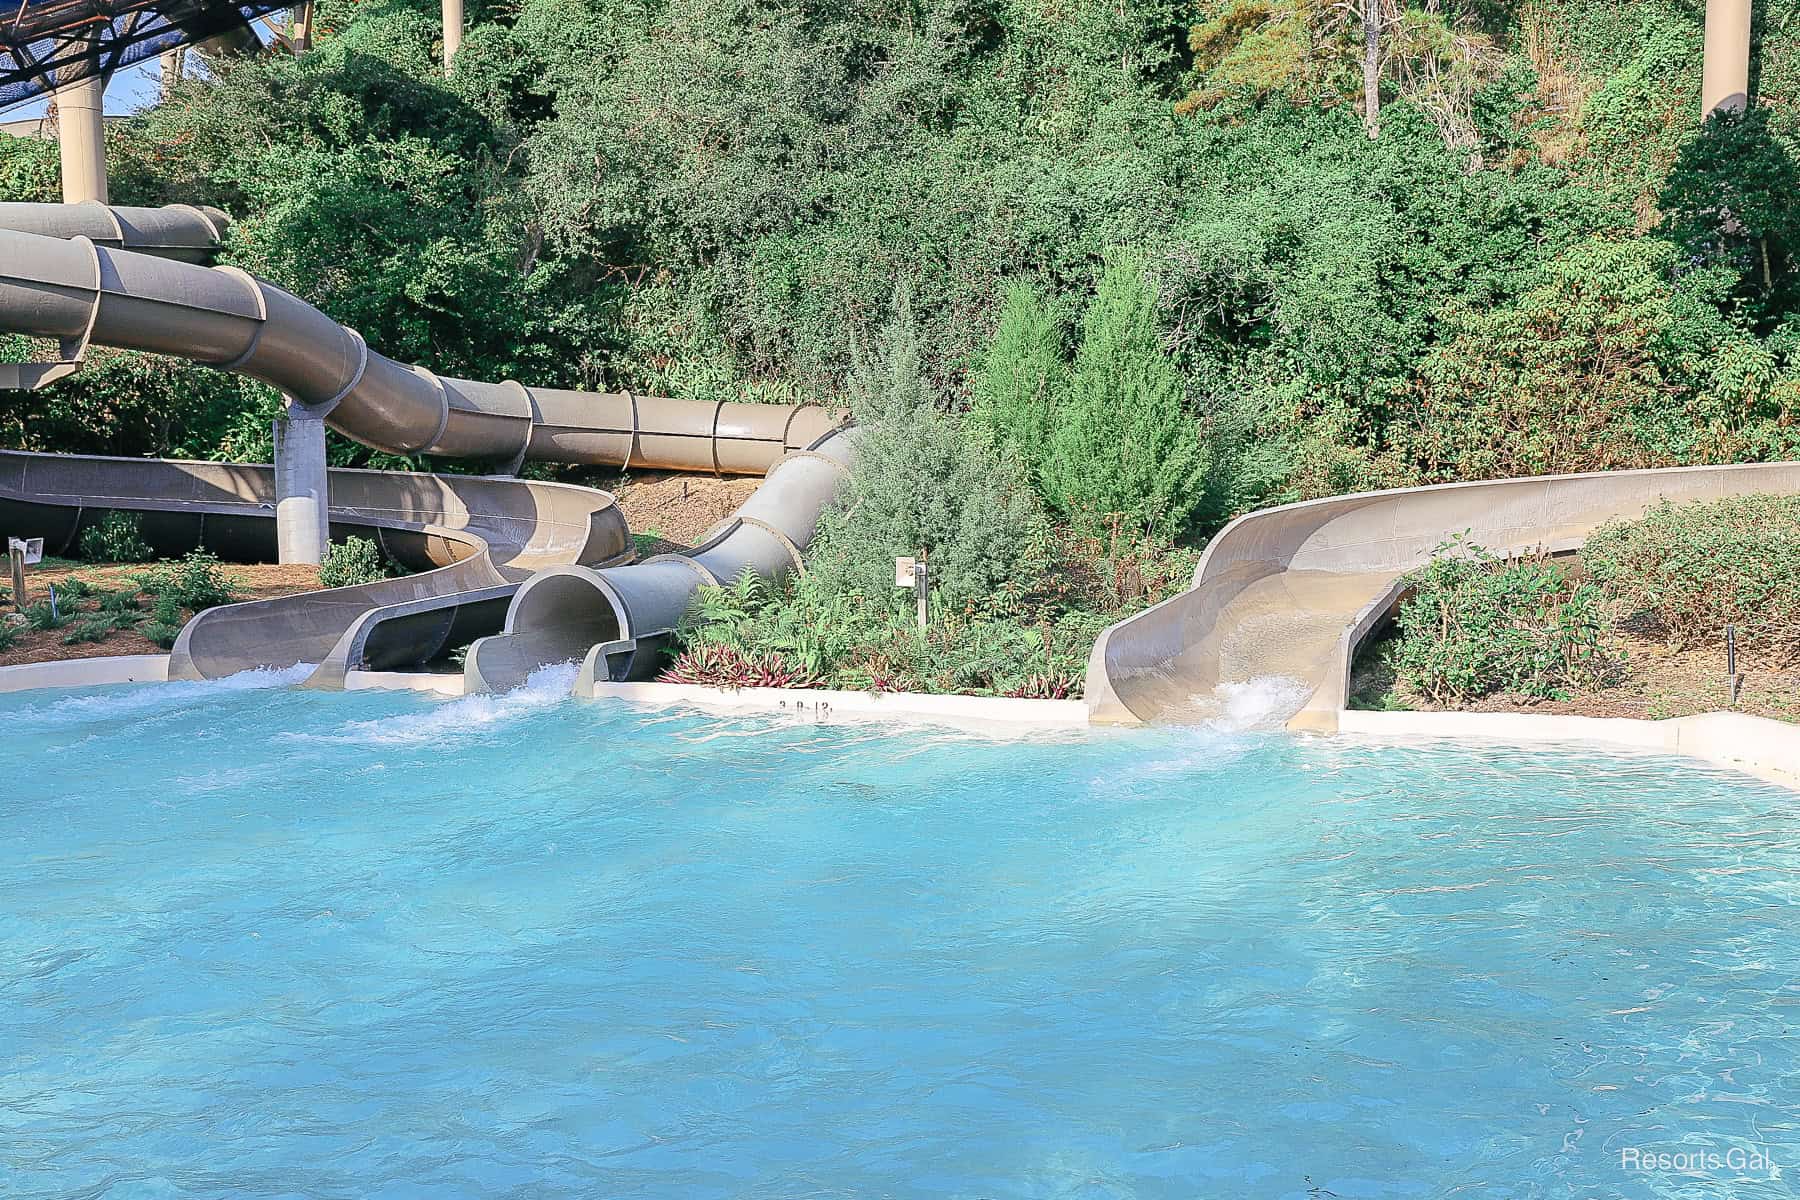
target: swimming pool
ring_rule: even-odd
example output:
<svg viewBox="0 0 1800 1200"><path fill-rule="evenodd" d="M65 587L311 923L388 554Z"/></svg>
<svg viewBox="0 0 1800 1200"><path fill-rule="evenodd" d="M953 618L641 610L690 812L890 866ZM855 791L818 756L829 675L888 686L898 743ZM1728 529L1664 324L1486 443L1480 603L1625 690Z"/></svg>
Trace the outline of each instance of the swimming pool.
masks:
<svg viewBox="0 0 1800 1200"><path fill-rule="evenodd" d="M1791 793L1673 759L1499 749L1414 749L1187 730L1066 734L1014 743L952 733L645 713L536 691L459 701L256 689L263 680L4 697L4 872L0 872L0 1129L10 1194L109 1196L794 1196L1265 1197L1786 1196L1800 1160L1800 1054L1788 1027L1800 1007L1800 816ZM1651 1170L1642 1156L1700 1151L1720 1156Z"/></svg>

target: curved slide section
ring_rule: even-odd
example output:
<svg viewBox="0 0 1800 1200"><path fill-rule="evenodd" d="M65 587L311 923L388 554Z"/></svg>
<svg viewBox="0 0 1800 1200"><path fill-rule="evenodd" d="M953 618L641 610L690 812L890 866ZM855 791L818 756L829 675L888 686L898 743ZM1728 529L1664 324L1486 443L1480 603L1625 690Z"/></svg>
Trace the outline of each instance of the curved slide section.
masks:
<svg viewBox="0 0 1800 1200"><path fill-rule="evenodd" d="M560 566L535 575L518 590L507 611L503 633L474 642L465 661L465 691L506 691L524 682L530 672L546 664L582 660L574 690L577 695L591 695L594 682L649 678L655 672L663 648L699 585L727 585L748 571L776 581L792 570L801 570L820 517L848 473L856 432L847 429L826 434L811 449L785 457L744 505L689 554L660 556L636 565L607 568Z"/></svg>
<svg viewBox="0 0 1800 1200"><path fill-rule="evenodd" d="M60 239L86 238L97 245L192 263L209 263L216 257L231 221L227 214L214 207L179 205L156 207L114 206L91 201L78 204L0 202L0 228Z"/></svg>
<svg viewBox="0 0 1800 1200"><path fill-rule="evenodd" d="M526 387L514 381L488 382L458 379L394 361L367 346L362 337L286 291L230 267L211 268L111 247L84 235L70 240L0 228L0 330L60 340L66 366L92 344L176 356L264 381L347 436L385 452L450 456L501 464L509 473L528 460L761 475L786 453L809 445L842 422L841 415L816 406L753 405Z"/></svg>
<svg viewBox="0 0 1800 1200"><path fill-rule="evenodd" d="M1399 576L1427 562L1446 539L1459 533L1499 554L1579 549L1593 530L1609 519L1636 517L1660 500L1689 501L1760 492L1800 493L1800 462L1576 474L1433 486L1335 497L1252 512L1231 522L1207 547L1188 590L1105 630L1095 644L1088 665L1086 697L1092 721L1125 724L1217 716L1231 690L1269 676L1295 680L1305 701L1288 728L1331 732L1348 698L1351 659L1358 644L1399 595Z"/></svg>
<svg viewBox="0 0 1800 1200"><path fill-rule="evenodd" d="M629 560L634 551L626 524L610 493L556 483L340 469L331 471L331 521L334 531L370 535L397 561L419 573L364 585L225 606L204 612L186 625L171 654L170 678L218 677L253 667L325 661L351 624L373 607L441 604L448 595L461 607L472 597L508 596L534 571L559 564L611 564ZM275 489L271 466L40 454L0 450L0 535L44 537L49 552L67 554L85 529L113 510L140 512L142 535L160 555L178 554L202 544L229 558L265 561L273 557ZM416 628L404 649L408 658L428 657L458 630L446 627L435 644ZM491 628L498 628L501 610L490 610Z"/></svg>

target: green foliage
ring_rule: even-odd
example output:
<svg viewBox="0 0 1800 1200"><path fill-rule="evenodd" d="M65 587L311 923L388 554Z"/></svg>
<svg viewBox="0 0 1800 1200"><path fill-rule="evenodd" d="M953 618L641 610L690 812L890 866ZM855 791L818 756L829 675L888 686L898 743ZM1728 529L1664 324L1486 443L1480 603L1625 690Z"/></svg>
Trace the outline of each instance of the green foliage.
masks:
<svg viewBox="0 0 1800 1200"><path fill-rule="evenodd" d="M195 549L176 562L159 565L133 579L141 591L156 598L152 618L159 623L174 623L178 610L196 612L237 601L240 594L239 580L223 568L216 556L202 549Z"/></svg>
<svg viewBox="0 0 1800 1200"><path fill-rule="evenodd" d="M931 625L922 632L911 617L846 594L827 594L810 574L775 590L750 576L727 588L702 588L677 634L682 651L664 679L727 686L819 686L872 691L932 691L1016 695L1068 695L1077 689L1089 646L1106 619L1076 612L1032 622L952 609L940 600L933 602Z"/></svg>
<svg viewBox="0 0 1800 1200"><path fill-rule="evenodd" d="M1457 540L1441 545L1434 560L1405 577L1411 592L1400 607L1394 663L1399 678L1410 690L1436 703L1454 704L1502 691L1540 698L1562 698L1605 679L1613 665L1603 637L1608 628L1598 587L1589 582L1576 582L1564 565L1543 558L1499 559L1486 549Z"/></svg>
<svg viewBox="0 0 1800 1200"><path fill-rule="evenodd" d="M62 639L64 644L70 645L99 643L105 641L113 633L120 629L129 627L132 621L122 621L111 615L91 615L80 618Z"/></svg>
<svg viewBox="0 0 1800 1200"><path fill-rule="evenodd" d="M181 605L172 591L153 591L154 601L149 620L140 626L140 632L155 645L166 650L173 646L181 631L185 620Z"/></svg>
<svg viewBox="0 0 1800 1200"><path fill-rule="evenodd" d="M1181 533L1201 501L1208 457L1197 424L1185 405L1182 381L1162 347L1151 286L1137 257L1121 253L1111 257L1083 323L1083 337L1070 378L1067 400L1058 413L1043 471L1046 489L1055 504L1075 522L1094 529L1115 516L1132 528L1168 537Z"/></svg>
<svg viewBox="0 0 1800 1200"><path fill-rule="evenodd" d="M388 577L390 573L385 557L374 540L352 535L343 542L334 544L327 550L319 570L319 581L322 588L346 587L375 582Z"/></svg>
<svg viewBox="0 0 1800 1200"><path fill-rule="evenodd" d="M1622 618L1647 621L1653 631L1679 648L1721 636L1726 625L1735 625L1741 645L1789 662L1800 652L1800 497L1751 495L1677 505L1663 500L1638 520L1609 522L1590 537L1582 555L1590 576L1602 587Z"/></svg>
<svg viewBox="0 0 1800 1200"><path fill-rule="evenodd" d="M141 562L150 559L153 550L141 537L141 518L134 512L112 511L106 513L98 522L83 530L78 545L81 558L91 562Z"/></svg>
<svg viewBox="0 0 1800 1200"><path fill-rule="evenodd" d="M138 613L140 607L139 600L140 593L134 588L99 593L99 607L100 612L122 616Z"/></svg>
<svg viewBox="0 0 1800 1200"><path fill-rule="evenodd" d="M11 649L17 644L23 633L22 627L18 625L9 623L0 623L0 653Z"/></svg>
<svg viewBox="0 0 1800 1200"><path fill-rule="evenodd" d="M53 605L48 598L27 606L22 610L31 629L39 631L47 631L61 628L69 623L72 619L71 605L59 603Z"/></svg>
<svg viewBox="0 0 1800 1200"><path fill-rule="evenodd" d="M1759 109L1740 114L1721 113L1706 122L1685 146L1663 185L1659 201L1665 231L1683 246L1696 263L1726 266L1738 276L1740 293L1760 311L1777 315L1792 311L1796 299L1792 255L1800 245L1800 176L1787 146L1772 131L1768 111Z"/></svg>
<svg viewBox="0 0 1800 1200"><path fill-rule="evenodd" d="M1776 388L1777 362L1718 311L1720 275L1697 271L1672 284L1676 250L1658 239L1585 240L1544 266L1537 283L1512 303L1485 311L1460 307L1448 314L1446 339L1424 360L1416 378L1395 404L1386 434L1397 477L1431 482L1668 465L1723 457L1720 448L1743 440L1745 422L1778 421L1787 402Z"/></svg>
<svg viewBox="0 0 1800 1200"><path fill-rule="evenodd" d="M1020 282L1009 286L994 337L973 382L969 422L1026 467L1033 479L1040 481L1068 372L1061 351L1061 333L1057 320L1034 289Z"/></svg>
<svg viewBox="0 0 1800 1200"><path fill-rule="evenodd" d="M958 419L942 409L922 370L918 337L905 294L900 294L873 358L860 375L855 405L859 426L855 448L855 469L838 506L823 519L808 568L826 595L855 596L898 615L911 605L893 586L893 558L923 556L930 562L933 592L953 609L983 605L1004 582L1028 571L1032 555L1042 551L1046 527L1036 499L1016 467L980 440L967 437Z"/></svg>

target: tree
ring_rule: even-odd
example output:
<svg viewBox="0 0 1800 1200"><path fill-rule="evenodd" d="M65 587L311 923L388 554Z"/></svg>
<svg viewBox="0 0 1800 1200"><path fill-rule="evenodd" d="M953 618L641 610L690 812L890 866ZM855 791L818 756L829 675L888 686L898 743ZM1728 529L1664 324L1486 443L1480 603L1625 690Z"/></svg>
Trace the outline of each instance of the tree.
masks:
<svg viewBox="0 0 1800 1200"><path fill-rule="evenodd" d="M1054 503L1080 525L1096 529L1115 516L1133 528L1167 538L1181 534L1201 501L1208 457L1197 423L1187 409L1181 378L1162 347L1152 289L1139 256L1120 250L1110 255L1097 292L1084 317L1082 340L1044 468L1046 491Z"/></svg>
<svg viewBox="0 0 1800 1200"><path fill-rule="evenodd" d="M1061 333L1056 316L1031 285L1017 282L1008 289L996 331L974 382L970 422L1024 465L1034 480L1041 480L1047 447L1068 373L1061 352Z"/></svg>
<svg viewBox="0 0 1800 1200"><path fill-rule="evenodd" d="M1038 502L1016 467L983 440L968 437L957 418L942 409L922 369L919 340L908 293L903 287L895 296L893 314L880 335L873 359L862 364L854 384L857 421L856 469L840 507L825 518L810 566L815 585L825 597L857 594L881 608L902 609L911 601L893 586L893 558L922 554L929 560L934 593L955 608L985 606L1001 585L1021 574L1043 542L1043 518Z"/></svg>

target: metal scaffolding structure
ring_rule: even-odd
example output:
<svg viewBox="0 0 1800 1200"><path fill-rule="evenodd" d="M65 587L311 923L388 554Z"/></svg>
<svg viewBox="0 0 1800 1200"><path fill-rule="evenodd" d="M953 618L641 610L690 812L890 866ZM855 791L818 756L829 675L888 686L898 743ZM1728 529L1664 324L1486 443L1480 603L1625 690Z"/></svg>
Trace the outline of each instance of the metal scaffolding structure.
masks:
<svg viewBox="0 0 1800 1200"><path fill-rule="evenodd" d="M293 7L293 0L227 3L216 0L17 0L0 7L0 110L93 79L104 81L121 68L179 47L203 43L216 52L255 52L263 44L250 24L261 17Z"/></svg>

